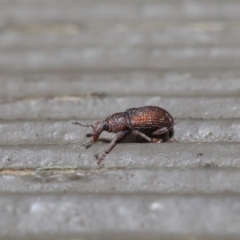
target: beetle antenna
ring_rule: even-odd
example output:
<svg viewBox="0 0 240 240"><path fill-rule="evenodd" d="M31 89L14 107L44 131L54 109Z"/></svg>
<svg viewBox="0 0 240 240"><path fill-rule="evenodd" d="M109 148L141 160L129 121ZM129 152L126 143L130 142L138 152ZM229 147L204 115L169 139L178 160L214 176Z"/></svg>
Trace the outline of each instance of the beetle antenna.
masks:
<svg viewBox="0 0 240 240"><path fill-rule="evenodd" d="M98 125L103 121L100 120L98 121L93 125L94 124L86 124L86 125L79 123L81 122L73 121L72 124L75 125L79 125L85 127L92 127L93 131L93 133L90 133L85 136L89 137L94 136L96 132Z"/></svg>
<svg viewBox="0 0 240 240"><path fill-rule="evenodd" d="M71 123L74 125L79 125L85 127L92 127L94 126L90 124L88 125L81 124L80 122L74 121Z"/></svg>

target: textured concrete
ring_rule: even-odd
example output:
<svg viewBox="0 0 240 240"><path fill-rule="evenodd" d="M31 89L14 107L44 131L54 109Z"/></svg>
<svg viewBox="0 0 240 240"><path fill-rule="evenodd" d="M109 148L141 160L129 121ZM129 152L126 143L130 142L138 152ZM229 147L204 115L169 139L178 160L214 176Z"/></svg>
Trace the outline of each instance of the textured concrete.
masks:
<svg viewBox="0 0 240 240"><path fill-rule="evenodd" d="M240 234L240 204L238 195L228 195L227 197L219 194L215 195L176 195L142 194L138 193L132 194L95 194L30 194L3 194L0 199L0 208L2 217L0 222L1 232L1 236L27 237L33 234L44 234L55 235L69 234L69 236L90 233L96 236L98 232L113 232L124 231L125 233L138 232L162 233L164 235L169 234L183 236L187 236L192 234L201 235L203 228L205 233L218 235L225 235L230 233L232 236ZM14 226L14 229L9 229L9 226ZM194 221L197 215L198 221Z"/></svg>
<svg viewBox="0 0 240 240"><path fill-rule="evenodd" d="M161 106L171 112L174 117L181 118L236 118L240 119L240 101L239 97L193 97L162 97L158 96L124 97L92 97L77 97L65 96L67 97L39 98L28 98L15 101L4 101L0 106L0 119L7 120L35 120L58 119L62 120L66 119L70 120L75 119L101 119L116 112L126 110L127 108L148 105L154 105Z"/></svg>
<svg viewBox="0 0 240 240"><path fill-rule="evenodd" d="M16 144L27 145L29 144L34 145L63 144L77 143L82 144L90 140L86 136L87 133L92 131L92 129L73 125L72 126L71 121L27 121L21 120L23 121L0 121L0 132L1 136L0 141L0 145L18 145ZM228 143L240 142L240 119L175 119L174 138L178 140L179 143L186 142L230 142ZM103 132L99 138L103 140L110 141L115 134L111 133ZM136 138L130 137L123 142L136 142ZM94 120L80 120L84 124L94 123Z"/></svg>
<svg viewBox="0 0 240 240"><path fill-rule="evenodd" d="M159 95L167 97L171 96L174 97L194 97L199 96L212 97L239 96L240 88L239 80L240 74L239 70L233 71L226 70L210 71L189 71L185 72L177 71L154 71L144 70L142 71L114 71L75 73L62 73L61 75L51 74L23 74L19 75L13 74L4 74L0 75L1 86L0 93L2 100L17 100L34 97L65 97L69 95L77 97L77 96L88 97L94 96L103 98L109 96L136 96L140 95L149 96L154 96Z"/></svg>
<svg viewBox="0 0 240 240"><path fill-rule="evenodd" d="M82 193L86 192L91 193L106 192L114 194L117 193L126 193L141 192L149 194L156 193L196 194L203 193L222 193L220 194L240 193L240 184L239 180L240 176L239 169L233 168L226 168L224 169L207 163L203 168L171 167L165 168L161 167L155 168L148 166L137 170L134 168L130 169L123 166L109 168L77 170L72 168L67 169L63 167L30 169L21 171L9 169L2 170L0 177L0 192L8 192L37 193L41 192L56 193L76 193L74 192Z"/></svg>
<svg viewBox="0 0 240 240"><path fill-rule="evenodd" d="M199 167L210 166L231 167L240 168L240 143L234 143L167 143L159 144L127 143L117 145L105 159L104 164L106 168L123 167L137 168L148 167ZM98 143L87 150L77 144L71 145L55 145L25 146L21 145L13 146L2 146L0 150L1 160L0 164L1 168L12 168L25 169L43 167L65 167L85 169L98 168L95 157L96 154L101 154L107 145Z"/></svg>
<svg viewBox="0 0 240 240"><path fill-rule="evenodd" d="M240 70L240 2L236 0L201 1L193 0L149 0L103 0L99 1L79 0L1 0L0 5L0 219L0 239L134 239L175 239L179 240L240 239L240 185ZM71 121L77 120L83 123L90 123L131 107L155 104L167 109L175 118L175 143L154 144L136 141L135 137L130 137L116 146L104 161L104 165L98 166L94 156L103 152L113 135L104 133L99 141L87 150L80 145L88 140L85 136L90 129L72 125Z"/></svg>

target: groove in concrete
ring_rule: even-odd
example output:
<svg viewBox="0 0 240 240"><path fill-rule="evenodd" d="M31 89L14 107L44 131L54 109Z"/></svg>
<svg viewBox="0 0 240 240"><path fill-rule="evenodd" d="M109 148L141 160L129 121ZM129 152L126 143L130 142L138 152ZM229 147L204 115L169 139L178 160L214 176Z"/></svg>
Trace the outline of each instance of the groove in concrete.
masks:
<svg viewBox="0 0 240 240"><path fill-rule="evenodd" d="M35 145L58 144L64 144L77 143L82 144L90 139L85 137L87 133L91 132L91 128L86 128L72 125L70 121L0 121L0 132L1 136L0 141L0 145ZM236 119L203 119L205 120L197 119L175 119L176 126L175 124L174 138L181 142L240 142L240 120ZM100 138L109 141L113 138L114 134L103 132ZM124 141L132 143L137 141L134 137L129 137ZM93 120L81 121L84 124L88 124L94 122Z"/></svg>
<svg viewBox="0 0 240 240"><path fill-rule="evenodd" d="M96 23L91 23L87 22L84 27L80 24L74 23L51 23L47 24L41 23L29 23L26 25L7 25L1 28L0 41L0 51L7 52L20 51L51 50L74 49L78 51L87 47L101 47L105 49L118 48L129 46L133 49L137 47L153 49L156 48L168 48L197 47L204 47L208 49L219 48L225 48L228 46L235 48L239 47L240 30L240 23L235 21L231 22L220 21L216 22L213 21L209 22L200 21L196 22L180 22L176 23L162 22L153 22L146 24L146 22L139 21L138 23L121 23L121 27L118 22Z"/></svg>
<svg viewBox="0 0 240 240"><path fill-rule="evenodd" d="M142 68L160 70L158 69L164 70L168 69L172 71L174 70L201 69L219 69L223 68L232 69L238 69L239 65L240 52L239 47L218 47L214 47L209 50L205 47L199 48L193 47L162 49L163 48L148 49L150 48L141 49L141 47L135 48L128 46L121 48L106 48L95 46L97 47L86 47L77 51L74 49L62 49L61 51L55 50L50 51L48 50L30 50L22 52L18 51L11 52L0 51L0 70L5 72L20 71L25 71L29 69L32 71L41 71L43 72L50 69L57 71L60 69L64 69L70 71L73 69L86 69L90 70L94 68L98 70L113 70L117 68L137 70Z"/></svg>
<svg viewBox="0 0 240 240"><path fill-rule="evenodd" d="M54 97L75 96L91 97L99 95L103 97L112 96L147 96L151 97L155 96L176 97L195 97L199 96L204 97L230 97L239 96L240 90L240 71L203 71L192 71L188 70L183 72L177 71L172 72L150 71L132 71L96 72L82 73L34 74L1 74L0 79L1 84L0 93L0 98L2 101L24 99L31 99L31 97Z"/></svg>
<svg viewBox="0 0 240 240"><path fill-rule="evenodd" d="M82 1L72 0L67 1L61 0L56 4L54 0L42 0L41 4L37 3L33 4L31 0L15 1L2 0L0 4L0 8L5 10L1 12L0 19L1 25L9 23L9 18L11 18L11 23L18 23L18 25L26 23L39 22L47 23L52 22L59 22L63 23L76 22L82 23L84 28L86 22L137 22L141 21L150 22L161 21L166 22L177 22L205 20L206 21L218 21L222 20L227 21L239 21L240 19L239 13L240 5L238 0L231 0L227 1L223 0L217 1L211 1L203 0L201 1L193 0L189 2L182 0L161 1L153 0L147 2L143 0L133 1L112 1L104 0L100 2L96 1L80 0Z"/></svg>
<svg viewBox="0 0 240 240"><path fill-rule="evenodd" d="M191 195L176 194L172 195L160 194L100 194L55 194L21 194L17 193L13 194L5 193L0 195L0 210L1 214L0 227L0 235L3 237L26 237L30 235L49 234L54 234L57 236L63 234L77 234L105 232L114 232L123 231L127 233L134 232L156 232L160 234L195 235L205 234L214 236L219 235L228 236L240 234L240 208L239 195L227 195L217 194L205 195L201 194ZM103 216L107 216L103 221Z"/></svg>
<svg viewBox="0 0 240 240"><path fill-rule="evenodd" d="M48 98L29 98L11 102L2 102L0 105L0 120L16 120L20 119L25 120L38 120L55 119L62 120L93 119L102 119L116 112L124 111L128 108L135 107L153 105L162 107L166 109L176 118L202 118L206 119L213 118L240 118L240 98L238 97L219 98L215 97L179 97L161 97L157 96L147 97L109 97L111 96L103 97L101 95L94 97L72 97L72 96Z"/></svg>
<svg viewBox="0 0 240 240"><path fill-rule="evenodd" d="M207 166L203 168L189 169L168 168L140 169L106 169L84 170L65 169L61 168L57 169L41 169L15 170L9 169L0 171L0 192L9 192L38 193L42 192L57 193L66 193L87 192L91 193L98 192L119 193L123 192L134 193L140 192L145 193L189 193L193 194L202 193L221 193L225 194L240 193L240 173L239 169L230 169L216 168L213 166Z"/></svg>
<svg viewBox="0 0 240 240"><path fill-rule="evenodd" d="M239 143L165 143L161 144L141 143L122 143L117 145L105 159L103 168L110 168L114 167L127 168L152 168L156 167L165 168L187 168L212 167L231 167L240 168L240 148ZM0 149L0 168L5 169L13 168L15 169L38 168L61 167L65 168L67 167L85 169L97 169L99 167L94 156L98 153L101 153L106 148L107 144L98 143L88 149L85 149L78 144L70 145L45 145L25 146L21 145L15 146L2 146Z"/></svg>

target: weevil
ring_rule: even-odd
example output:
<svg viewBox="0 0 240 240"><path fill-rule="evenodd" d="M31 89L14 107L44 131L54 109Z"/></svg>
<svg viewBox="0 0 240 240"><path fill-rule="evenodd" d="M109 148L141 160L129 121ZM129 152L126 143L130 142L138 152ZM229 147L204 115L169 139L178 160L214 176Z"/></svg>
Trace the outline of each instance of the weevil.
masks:
<svg viewBox="0 0 240 240"><path fill-rule="evenodd" d="M165 109L155 106L143 106L145 107L131 108L123 112L116 113L108 117L104 120L97 121L95 124L84 125L78 122L72 122L72 124L81 126L86 127L92 127L92 133L89 133L85 136L93 138L88 142L82 145L86 147L86 148L90 146L98 140L100 135L104 131L110 132L112 133L116 133L115 137L112 140L101 156L97 156L97 163L100 164L104 159L106 155L111 151L118 141L123 140L127 135L132 134L137 137L141 137L149 142L155 143L166 142L175 142L176 140L169 138L169 134L172 135L174 128L174 120L172 116Z"/></svg>

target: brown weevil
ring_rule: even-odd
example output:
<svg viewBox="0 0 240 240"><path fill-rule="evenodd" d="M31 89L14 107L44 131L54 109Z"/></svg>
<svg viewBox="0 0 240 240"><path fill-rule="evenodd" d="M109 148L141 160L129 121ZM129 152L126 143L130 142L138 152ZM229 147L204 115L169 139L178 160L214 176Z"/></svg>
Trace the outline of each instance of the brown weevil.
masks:
<svg viewBox="0 0 240 240"><path fill-rule="evenodd" d="M175 139L169 139L169 134L173 133L174 124L174 120L172 116L165 109L155 106L143 106L145 107L133 108L128 109L124 112L116 113L108 117L102 121L98 121L93 125L84 125L78 122L72 122L72 124L81 126L86 127L92 127L93 131L85 136L93 138L87 143L83 144L83 146L88 147L98 140L100 134L104 131L116 133L116 136L114 137L109 145L101 156L97 156L97 163L100 164L104 159L106 155L111 151L118 141L123 140L127 135L132 134L136 136L139 136L146 140L150 142L156 143L165 142L175 142Z"/></svg>

